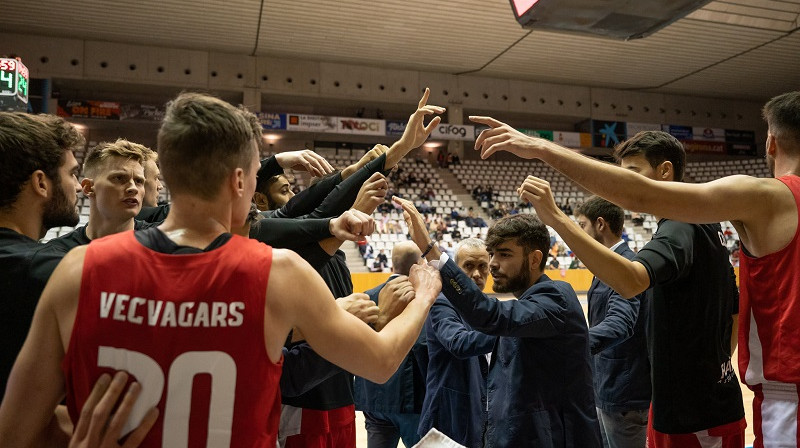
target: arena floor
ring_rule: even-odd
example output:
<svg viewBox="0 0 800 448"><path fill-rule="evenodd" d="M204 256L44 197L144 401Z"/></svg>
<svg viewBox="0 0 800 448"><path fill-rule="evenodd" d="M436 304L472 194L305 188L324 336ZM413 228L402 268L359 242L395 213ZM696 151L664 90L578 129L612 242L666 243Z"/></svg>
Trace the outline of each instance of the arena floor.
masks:
<svg viewBox="0 0 800 448"><path fill-rule="evenodd" d="M751 447L754 439L752 424L752 405L753 393L747 387L741 384L745 413L747 421L747 427L745 434L746 446ZM356 421L357 447L362 448L367 448L367 437L364 425L364 419L361 412L356 412ZM579 298L586 314L587 309L586 294L579 294ZM733 360L737 360L738 353L734 352ZM402 442L397 446L405 447Z"/></svg>

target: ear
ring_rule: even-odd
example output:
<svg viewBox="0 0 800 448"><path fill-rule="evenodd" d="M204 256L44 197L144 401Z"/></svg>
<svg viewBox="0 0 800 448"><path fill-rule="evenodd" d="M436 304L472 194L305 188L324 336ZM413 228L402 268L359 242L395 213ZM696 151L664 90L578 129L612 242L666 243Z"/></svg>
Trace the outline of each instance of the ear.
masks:
<svg viewBox="0 0 800 448"><path fill-rule="evenodd" d="M529 259L529 263L530 269L532 273L538 273L541 271L540 264L544 256L541 250L532 250L528 255Z"/></svg>
<svg viewBox="0 0 800 448"><path fill-rule="evenodd" d="M777 139L773 134L769 133L768 134L766 144L766 153L771 156L774 157L777 149L778 143Z"/></svg>
<svg viewBox="0 0 800 448"><path fill-rule="evenodd" d="M674 167L671 161L663 161L657 168L657 174L661 180L670 181L674 180Z"/></svg>
<svg viewBox="0 0 800 448"><path fill-rule="evenodd" d="M230 185L232 189L233 197L237 198L243 196L244 191L245 179L245 171L241 168L237 168L230 174Z"/></svg>
<svg viewBox="0 0 800 448"><path fill-rule="evenodd" d="M607 228L607 224L604 219L603 217L598 217L597 221L596 219L596 224L598 232L602 232Z"/></svg>
<svg viewBox="0 0 800 448"><path fill-rule="evenodd" d="M82 190L83 194L87 197L94 197L94 187L93 189L94 184L93 179L89 178L83 178L80 183L82 188Z"/></svg>
<svg viewBox="0 0 800 448"><path fill-rule="evenodd" d="M51 192L52 186L52 182L45 173L41 170L36 170L31 174L30 179L30 186L33 192L37 195L43 198L47 198Z"/></svg>
<svg viewBox="0 0 800 448"><path fill-rule="evenodd" d="M255 202L258 209L262 211L265 211L269 209L269 204L267 196L259 192L255 192L253 197L253 201Z"/></svg>

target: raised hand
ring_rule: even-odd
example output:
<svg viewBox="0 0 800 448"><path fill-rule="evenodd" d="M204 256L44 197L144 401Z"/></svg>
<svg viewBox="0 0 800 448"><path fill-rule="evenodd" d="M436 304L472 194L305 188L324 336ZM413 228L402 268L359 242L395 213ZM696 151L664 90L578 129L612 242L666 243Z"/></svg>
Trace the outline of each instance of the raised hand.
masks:
<svg viewBox="0 0 800 448"><path fill-rule="evenodd" d="M426 88L424 93L418 105L418 109L410 116L404 132L400 139L392 146L391 150L387 156L387 161L385 169L391 169L404 157L412 150L422 145L426 140L436 126L441 122L441 118L438 114L444 113L446 108L427 104L430 93L430 89ZM438 115L431 120L426 127L424 121L425 117L434 114Z"/></svg>
<svg viewBox="0 0 800 448"><path fill-rule="evenodd" d="M431 241L431 239L423 218L411 201L394 196L392 200L403 208L403 217L407 224L412 241L417 245L420 250L424 253Z"/></svg>
<svg viewBox="0 0 800 448"><path fill-rule="evenodd" d="M477 116L470 116L469 119L473 122L490 126L490 129L483 130L476 140L474 148L481 151L481 158L485 159L497 152L502 151L507 151L525 159L530 159L537 158L539 151L543 149L547 143L546 140L528 136L518 131L510 126L491 117Z"/></svg>
<svg viewBox="0 0 800 448"><path fill-rule="evenodd" d="M352 208L367 214L372 214L378 206L384 202L388 187L388 183L385 177L380 173L376 172L364 183L359 191Z"/></svg>
<svg viewBox="0 0 800 448"><path fill-rule="evenodd" d="M337 304L346 311L361 320L365 323L370 324L374 323L378 320L379 314L379 307L370 299L368 295L361 293L355 293L348 296L339 298L336 299Z"/></svg>
<svg viewBox="0 0 800 448"><path fill-rule="evenodd" d="M414 286L416 300L426 300L426 303L432 303L441 291L441 277L438 270L431 266L424 264L418 264L411 267L409 278L410 283Z"/></svg>
<svg viewBox="0 0 800 448"><path fill-rule="evenodd" d="M528 176L521 186L517 190L520 199L532 205L535 209L540 219L547 225L553 226L557 220L563 213L556 204L548 181L539 178L534 176Z"/></svg>
<svg viewBox="0 0 800 448"><path fill-rule="evenodd" d="M378 298L379 314L374 326L375 330L379 331L389 322L401 313L406 307L415 297L415 291L407 276L401 275L388 282L381 290Z"/></svg>
<svg viewBox="0 0 800 448"><path fill-rule="evenodd" d="M336 218L331 219L329 226L331 235L342 241L348 240L353 241L357 241L361 240L366 236L371 235L374 231L374 222L372 217L358 210L351 209Z"/></svg>
<svg viewBox="0 0 800 448"><path fill-rule="evenodd" d="M155 407L147 413L139 425L127 438L123 444L118 443L122 436L121 431L141 391L141 386L135 382L131 384L116 412L112 413L128 379L128 375L124 372L117 372L112 380L108 374L103 374L98 380L83 407L72 437L69 444L69 448L110 448L114 447L133 448L139 446L158 417L158 411Z"/></svg>
<svg viewBox="0 0 800 448"><path fill-rule="evenodd" d="M320 177L334 172L334 168L329 164L325 158L314 152L306 149L306 150L283 152L275 155L276 160L282 168L291 168L297 170L307 171L313 176Z"/></svg>

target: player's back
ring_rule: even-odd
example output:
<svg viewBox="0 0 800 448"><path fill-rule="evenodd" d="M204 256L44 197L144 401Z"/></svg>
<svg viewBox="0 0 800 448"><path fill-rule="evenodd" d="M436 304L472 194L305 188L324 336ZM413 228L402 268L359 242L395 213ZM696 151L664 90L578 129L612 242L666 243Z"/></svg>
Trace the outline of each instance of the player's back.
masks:
<svg viewBox="0 0 800 448"><path fill-rule="evenodd" d="M87 249L81 283L80 299L70 342L63 364L67 387L67 402L71 417L75 420L95 381L104 372L127 370L143 388L127 430L132 428L149 408L156 405L160 411L158 420L142 446L274 447L280 410L279 380L282 366L269 360L264 342L264 302L272 258L272 248L238 236L222 235L203 251L173 244L158 228L135 233L127 232L92 242Z"/></svg>

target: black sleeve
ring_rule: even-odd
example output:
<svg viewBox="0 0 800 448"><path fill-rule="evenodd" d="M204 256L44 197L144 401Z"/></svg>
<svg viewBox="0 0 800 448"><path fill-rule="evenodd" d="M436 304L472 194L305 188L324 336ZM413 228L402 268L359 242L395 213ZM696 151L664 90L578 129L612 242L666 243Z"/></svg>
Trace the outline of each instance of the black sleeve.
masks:
<svg viewBox="0 0 800 448"><path fill-rule="evenodd" d="M279 165L275 156L274 155L270 157L261 161L259 171L258 169L257 175L259 178L266 179L272 177L276 175L284 174L283 168Z"/></svg>
<svg viewBox="0 0 800 448"><path fill-rule="evenodd" d="M321 357L304 341L289 348L283 348L284 359L280 384L281 396L296 397L307 392L326 380L342 371L340 368Z"/></svg>
<svg viewBox="0 0 800 448"><path fill-rule="evenodd" d="M264 243L276 248L292 248L312 243L316 244L322 240L331 237L329 227L330 219L307 219L303 220L295 219L265 218L253 224L250 231L250 237Z"/></svg>
<svg viewBox="0 0 800 448"><path fill-rule="evenodd" d="M340 173L336 173L335 175L327 176L308 188L300 192L294 196L282 207L273 213L273 217L286 218L294 218L309 214L322 203L322 202L338 184L342 182L342 178Z"/></svg>
<svg viewBox="0 0 800 448"><path fill-rule="evenodd" d="M650 278L650 286L667 283L678 279L687 274L691 268L693 260L694 230L693 225L665 219L659 226L651 241L646 244L633 259L644 265Z"/></svg>
<svg viewBox="0 0 800 448"><path fill-rule="evenodd" d="M386 159L386 155L384 154L379 157L369 162L355 173L339 184L333 190L322 202L319 206L314 209L307 217L314 218L337 217L350 208L351 208L356 198L361 187L374 173L383 171Z"/></svg>
<svg viewBox="0 0 800 448"><path fill-rule="evenodd" d="M314 243L310 244L289 248L293 250L313 267L318 273L322 268L334 255L325 252L318 243Z"/></svg>
<svg viewBox="0 0 800 448"><path fill-rule="evenodd" d="M158 223L163 222L166 218L169 212L170 208L170 204L164 204L159 206L153 207L143 207L140 212L134 219L138 220L151 223Z"/></svg>

